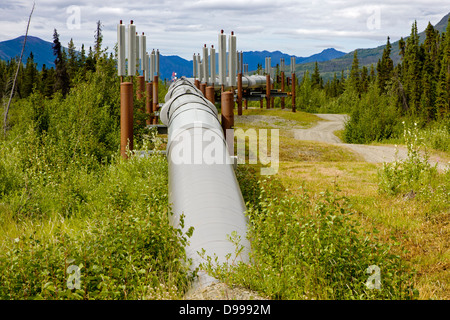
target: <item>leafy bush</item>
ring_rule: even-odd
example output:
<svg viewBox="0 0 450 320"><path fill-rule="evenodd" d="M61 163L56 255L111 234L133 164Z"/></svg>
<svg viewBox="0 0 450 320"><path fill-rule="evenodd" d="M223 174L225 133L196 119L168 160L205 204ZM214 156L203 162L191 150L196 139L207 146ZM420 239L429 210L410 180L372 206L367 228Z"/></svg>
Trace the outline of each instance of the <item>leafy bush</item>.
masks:
<svg viewBox="0 0 450 320"><path fill-rule="evenodd" d="M399 131L398 115L394 98L388 95L382 95L376 85L371 85L367 93L362 96L360 101L357 100L353 102L353 106L349 121L345 123L344 138L345 142L350 143L367 143L373 141L379 141L397 136Z"/></svg>
<svg viewBox="0 0 450 320"><path fill-rule="evenodd" d="M189 236L169 225L168 216L170 212L167 187L167 161L161 156L142 157L130 152L130 159L124 161L118 157L120 133L119 128L119 84L111 61L96 64L95 72L88 72L77 81L65 99L57 92L51 100L36 91L26 99L14 101L10 116L11 128L6 139L0 140L0 259L0 299L144 299L167 295L178 299L186 289L190 276L185 258L184 246ZM135 138L136 149L147 150L150 146L155 147L155 140L147 141L147 131L142 130ZM74 266L79 271L80 289L70 287L74 275L69 266Z"/></svg>
<svg viewBox="0 0 450 320"><path fill-rule="evenodd" d="M321 107L318 111L322 113L351 113L354 105L358 103L360 98L357 92L351 89L347 89L340 95L336 98L333 98L323 105Z"/></svg>
<svg viewBox="0 0 450 320"><path fill-rule="evenodd" d="M53 221L63 219L64 223L53 222L52 229L49 233L37 232L39 224L52 223L35 218L27 220L30 226L27 232L16 238L3 242L4 247L0 255L0 299L134 299L151 298L150 293L161 285L176 286L178 296L186 289L189 278L184 251L187 236L169 225L167 216L170 212L167 195L167 163L163 157L156 155L149 158L134 155L127 162L116 160L101 172L87 174L81 170L74 180L86 179L85 185L75 183L69 184L62 182L59 187L61 194L60 200L67 199L77 205L77 214L65 221L56 201L50 203L54 206ZM80 289L70 289L67 284L72 281L67 268L71 265L77 266L80 273ZM37 209L43 204L31 198L29 207ZM42 196L53 196L49 190L43 190ZM79 199L75 199L73 188L78 188Z"/></svg>
<svg viewBox="0 0 450 320"><path fill-rule="evenodd" d="M407 147L408 154L406 159L397 161L390 163L384 163L382 168L378 172L379 182L378 184L380 192L387 193L392 195L403 194L407 194L409 198L413 198L417 197L432 203L435 211L442 211L448 210L450 201L450 169L443 173L439 173L437 169L437 163L434 167L429 163L429 159L427 150L425 146L425 140L421 136L417 123L410 125L403 122L404 128L403 138Z"/></svg>

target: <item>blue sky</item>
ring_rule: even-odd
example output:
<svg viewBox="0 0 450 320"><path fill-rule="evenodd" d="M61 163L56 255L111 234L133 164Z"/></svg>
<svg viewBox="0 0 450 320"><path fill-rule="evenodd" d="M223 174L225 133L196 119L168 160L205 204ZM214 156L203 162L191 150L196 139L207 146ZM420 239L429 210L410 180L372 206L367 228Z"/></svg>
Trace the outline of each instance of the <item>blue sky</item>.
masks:
<svg viewBox="0 0 450 320"><path fill-rule="evenodd" d="M217 36L222 28L227 35L233 30L237 37L238 50L248 51L275 50L298 56L309 56L331 47L346 52L359 48L370 48L384 44L388 35L394 42L402 36L409 35L413 21L417 20L419 31L424 30L429 20L433 24L438 23L442 17L450 11L449 0L381 0L375 1L353 0L344 1L254 0L193 0L189 1L171 0L132 1L116 0L101 1L35 0L36 5L31 22L29 34L52 42L53 28L57 29L62 43L66 45L72 37L78 49L83 42L87 48L93 44L96 21L100 19L103 25L104 45L112 49L116 41L116 25L122 19L126 25L133 19L138 32L146 34L148 51L158 48L165 55L177 55L190 60L194 52L198 53L204 44L217 46ZM26 23L34 0L17 0L12 3L0 3L0 41L8 40L24 34L26 29Z"/></svg>

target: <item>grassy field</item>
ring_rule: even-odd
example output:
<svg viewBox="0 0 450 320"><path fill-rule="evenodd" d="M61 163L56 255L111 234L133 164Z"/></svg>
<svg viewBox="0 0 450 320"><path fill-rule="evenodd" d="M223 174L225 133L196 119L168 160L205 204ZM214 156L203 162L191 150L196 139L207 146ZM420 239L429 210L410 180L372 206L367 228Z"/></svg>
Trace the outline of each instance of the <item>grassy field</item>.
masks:
<svg viewBox="0 0 450 320"><path fill-rule="evenodd" d="M450 236L450 209L445 197L442 201L431 201L406 194L390 195L379 191L379 172L383 164L364 163L360 157L343 147L321 143L295 140L288 130L280 130L280 165L278 173L273 177L282 186L279 196L288 194L301 199L307 189L312 200L318 199L325 190L329 190L347 198L355 213L352 218L358 221L360 231L379 230L368 235L384 243L394 245L391 250L414 269L414 286L419 292L418 299L450 299L450 249L448 240ZM244 115L264 115L281 118L291 121L298 121L300 125L313 125L316 119L310 115L300 112L294 114L279 110L257 110L244 110ZM248 128L261 123L255 122L253 124L235 125L239 127ZM444 186L448 185L447 176L441 176ZM447 158L450 154L443 152L442 157Z"/></svg>
<svg viewBox="0 0 450 320"><path fill-rule="evenodd" d="M254 264L214 268L214 273L226 283L239 285L274 299L449 299L449 208L445 196L448 176L433 176L432 192L442 197L427 198L406 193L391 195L380 191L380 165L369 164L344 147L294 139L292 128L313 126L320 118L304 112L293 113L288 111L259 109L244 110L245 123L236 116L236 128L279 129L279 172L272 176L258 176L260 165L239 165L236 172L251 220L249 235L253 246ZM0 141L0 299L183 299L190 276L184 263L184 246L189 237L169 225L167 217L170 211L167 186L167 163L162 156L143 157L135 156L124 162L114 155L108 162L100 163L78 151L79 138L57 131L58 139L26 129L13 140ZM380 266L382 291L367 289L364 282L368 279L367 268L372 265ZM80 289L68 289L71 275L70 266L78 267L81 282ZM148 140L144 137L140 148L164 147L163 137ZM64 113L68 106L50 105ZM81 91L73 94L73 99L81 95Z"/></svg>

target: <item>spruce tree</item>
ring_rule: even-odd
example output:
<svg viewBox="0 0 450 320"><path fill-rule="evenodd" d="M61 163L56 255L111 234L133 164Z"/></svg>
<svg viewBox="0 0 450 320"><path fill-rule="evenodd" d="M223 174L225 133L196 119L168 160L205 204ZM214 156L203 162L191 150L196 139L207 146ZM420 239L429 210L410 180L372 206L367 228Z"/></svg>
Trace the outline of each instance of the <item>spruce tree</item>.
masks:
<svg viewBox="0 0 450 320"><path fill-rule="evenodd" d="M435 105L436 93L437 79L439 75L439 72L435 72L435 67L438 54L438 47L439 35L431 24L429 22L425 32L426 37L422 45L422 49L424 57L423 68L422 86L421 107L422 114L428 121L436 119L436 110Z"/></svg>
<svg viewBox="0 0 450 320"><path fill-rule="evenodd" d="M374 82L376 78L375 69L374 65L372 64L371 63L369 78L369 82L372 83Z"/></svg>
<svg viewBox="0 0 450 320"><path fill-rule="evenodd" d="M440 66L439 75L437 83L436 94L436 107L437 115L439 119L448 119L450 116L450 17L445 34L443 34L441 44L442 52L442 56Z"/></svg>
<svg viewBox="0 0 450 320"><path fill-rule="evenodd" d="M366 66L363 66L361 70L360 86L360 90L363 94L364 93L368 91L369 83L369 74L368 70Z"/></svg>
<svg viewBox="0 0 450 320"><path fill-rule="evenodd" d="M67 64L63 54L62 46L59 40L59 35L56 29L54 29L53 39L53 44L52 46L55 57L55 77L54 92L61 91L64 97L68 93L69 89L69 76L67 72Z"/></svg>
<svg viewBox="0 0 450 320"><path fill-rule="evenodd" d="M388 36L386 45L383 51L382 58L378 61L377 66L377 83L381 93L386 92L386 85L392 76L394 67L392 59L390 57L391 49L392 47L390 43L390 39Z"/></svg>
<svg viewBox="0 0 450 320"><path fill-rule="evenodd" d="M357 54L357 50L355 50L351 69L350 74L350 76L347 82L347 87L345 88L351 88L358 92L359 93L361 92L360 83L360 75L359 62Z"/></svg>
<svg viewBox="0 0 450 320"><path fill-rule="evenodd" d="M90 45L87 57L85 61L85 70L88 71L95 71L96 67L95 69L96 62L95 59L95 55L93 51L91 46Z"/></svg>
<svg viewBox="0 0 450 320"><path fill-rule="evenodd" d="M55 86L55 71L53 67L47 70L44 64L43 68L41 80L42 84L42 92L45 97L50 97L53 95Z"/></svg>
<svg viewBox="0 0 450 320"><path fill-rule="evenodd" d="M311 76L312 87L315 88L322 88L322 82L323 84L320 74L317 61L315 62L315 66L313 74Z"/></svg>
<svg viewBox="0 0 450 320"><path fill-rule="evenodd" d="M38 87L39 86L38 81L38 74L37 65L34 61L34 56L32 52L30 52L30 54L27 60L24 72L25 73L24 77L23 92L23 96L26 97L30 95L33 91L34 86Z"/></svg>
<svg viewBox="0 0 450 320"><path fill-rule="evenodd" d="M417 22L415 21L412 26L411 34L406 43L404 62L403 79L404 77L404 85L407 96L409 106L413 115L418 115L421 113L420 108L421 88L422 82L422 65L420 48L419 43L419 37L417 29Z"/></svg>
<svg viewBox="0 0 450 320"><path fill-rule="evenodd" d="M76 48L73 42L73 39L71 38L68 44L68 50L67 69L70 79L72 82L78 69L78 61L77 57Z"/></svg>
<svg viewBox="0 0 450 320"><path fill-rule="evenodd" d="M102 52L101 48L103 39L102 30L102 25L100 20L97 21L97 26L95 34L94 56L94 60L96 63L100 57Z"/></svg>

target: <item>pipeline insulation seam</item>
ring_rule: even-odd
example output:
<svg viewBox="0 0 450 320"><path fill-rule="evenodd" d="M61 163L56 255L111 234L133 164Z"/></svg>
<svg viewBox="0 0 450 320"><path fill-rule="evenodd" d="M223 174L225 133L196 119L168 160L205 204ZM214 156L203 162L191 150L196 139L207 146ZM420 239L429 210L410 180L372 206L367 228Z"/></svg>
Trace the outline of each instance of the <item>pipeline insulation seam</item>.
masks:
<svg viewBox="0 0 450 320"><path fill-rule="evenodd" d="M169 98L170 99L173 95L173 91L177 88L178 88L183 85L189 85L197 92L201 93L201 91L196 88L194 83L188 80L185 80L185 82L181 82L180 84L177 84L177 82L173 83L169 88L167 93L165 97L166 100L168 96Z"/></svg>
<svg viewBox="0 0 450 320"><path fill-rule="evenodd" d="M193 95L197 97L203 101L207 105L216 109L216 108L197 88L193 87L192 87L186 90L182 90L182 88L176 87L174 89L166 94L165 98L169 97L169 101L166 101L166 103L169 103L169 108L170 108L174 101L180 97L184 95ZM174 91L176 91L176 94L173 94ZM191 91L191 88L192 88L193 91Z"/></svg>
<svg viewBox="0 0 450 320"><path fill-rule="evenodd" d="M176 110L171 113L170 119L168 124L166 125L169 126L170 126L177 117L185 112L192 111L191 109L186 108L179 111L180 108L187 105L194 103L189 101L179 105ZM202 111L213 116L215 118L216 118L218 123L220 124L220 122L217 116L217 114L211 111L210 108L206 108L208 109L200 109L196 111ZM200 105L204 106L203 104Z"/></svg>
<svg viewBox="0 0 450 320"><path fill-rule="evenodd" d="M163 124L169 125L167 124L170 122L169 118L172 112L171 109L173 104L177 99L188 96L198 97L202 99L202 101L206 103L204 105L203 103L196 101L188 101L191 103L196 103L207 106L212 110L213 110L207 102L212 103L205 98L201 97L194 93L189 92L187 93L183 93L178 95L171 98L170 99L167 103L170 103L160 112L164 111L167 115L167 119L165 118L163 119L167 122ZM216 111L215 113L217 114L217 109L215 109Z"/></svg>

